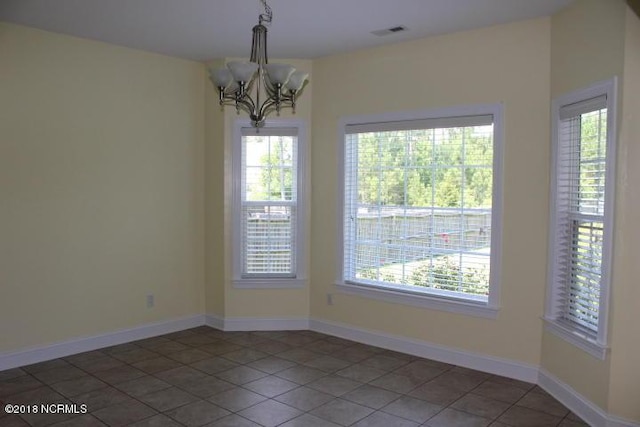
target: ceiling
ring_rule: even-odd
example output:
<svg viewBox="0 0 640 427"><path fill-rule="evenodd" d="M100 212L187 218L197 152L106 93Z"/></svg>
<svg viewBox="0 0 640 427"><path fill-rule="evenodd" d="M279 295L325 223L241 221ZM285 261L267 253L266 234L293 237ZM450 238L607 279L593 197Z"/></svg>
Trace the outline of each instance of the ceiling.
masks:
<svg viewBox="0 0 640 427"><path fill-rule="evenodd" d="M250 54L251 30L263 8L258 0L0 0L0 20L76 36L198 61L231 56L246 57ZM273 21L269 28L269 56L283 58L313 58L401 41L550 15L569 4L572 0L284 0L268 0L273 12ZM370 32L396 26L407 26L407 31L377 37Z"/></svg>

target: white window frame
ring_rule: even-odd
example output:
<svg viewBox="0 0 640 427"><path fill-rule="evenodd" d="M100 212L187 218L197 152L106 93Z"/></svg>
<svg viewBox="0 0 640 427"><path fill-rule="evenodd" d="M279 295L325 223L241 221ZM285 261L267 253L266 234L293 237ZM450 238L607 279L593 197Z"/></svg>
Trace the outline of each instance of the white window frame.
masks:
<svg viewBox="0 0 640 427"><path fill-rule="evenodd" d="M599 359L605 360L608 350L607 342L609 302L613 248L614 216L615 199L617 122L616 116L617 98L617 77L597 83L584 89L569 93L559 97L552 102L552 142L550 223L549 252L546 307L544 319L547 330L559 337ZM563 107L596 98L606 95L607 123L605 194L601 275L598 317L598 330L596 334L590 334L566 322L561 321L563 310L560 306L561 294L568 285L557 280L558 274L555 261L558 248L557 237L557 181L559 172L558 153L561 147L560 132L560 112Z"/></svg>
<svg viewBox="0 0 640 427"><path fill-rule="evenodd" d="M233 247L232 254L233 275L232 284L233 288L256 289L298 288L307 287L308 279L308 268L307 264L308 250L306 243L307 225L307 129L305 121L298 120L274 119L267 121L264 128L297 128L297 176L296 233L295 276L284 275L280 277L256 277L248 278L242 277L242 249L243 245L242 222L242 129L252 127L249 120L237 119L234 124L232 147L232 242Z"/></svg>
<svg viewBox="0 0 640 427"><path fill-rule="evenodd" d="M503 173L504 119L504 107L502 103L451 107L419 111L395 112L371 115L344 117L340 119L338 128L339 154L338 246L337 253L338 277L336 283L337 290L344 293L395 303L462 314L471 316L495 319L498 315L500 299L500 286L502 250L502 213ZM344 221L346 137L346 126L351 125L431 119L443 119L468 116L484 116L492 115L494 124L493 147L492 220L489 296L487 303L440 296L435 292L421 292L396 286L385 286L348 282L344 279Z"/></svg>

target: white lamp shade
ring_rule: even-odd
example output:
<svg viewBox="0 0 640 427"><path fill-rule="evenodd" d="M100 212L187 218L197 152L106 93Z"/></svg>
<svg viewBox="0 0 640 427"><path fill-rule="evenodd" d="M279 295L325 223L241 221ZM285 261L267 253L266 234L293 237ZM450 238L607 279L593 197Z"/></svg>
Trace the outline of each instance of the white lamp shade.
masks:
<svg viewBox="0 0 640 427"><path fill-rule="evenodd" d="M233 78L231 73L228 69L224 68L218 69L210 69L209 72L210 79L217 88L221 87L225 88L231 83Z"/></svg>
<svg viewBox="0 0 640 427"><path fill-rule="evenodd" d="M229 86L225 89L225 93L232 94L230 93L235 93L239 88L238 82L232 81Z"/></svg>
<svg viewBox="0 0 640 427"><path fill-rule="evenodd" d="M286 84L286 88L293 91L297 91L301 89L308 77L308 73L300 71L296 71L292 73L287 83Z"/></svg>
<svg viewBox="0 0 640 427"><path fill-rule="evenodd" d="M233 79L238 82L244 82L246 83L250 81L258 69L258 63L249 62L233 61L226 64L233 76Z"/></svg>
<svg viewBox="0 0 640 427"><path fill-rule="evenodd" d="M281 85L285 85L289 79L291 75L295 72L295 68L293 66L286 64L276 64L266 64L265 69L271 84L275 86L279 84Z"/></svg>

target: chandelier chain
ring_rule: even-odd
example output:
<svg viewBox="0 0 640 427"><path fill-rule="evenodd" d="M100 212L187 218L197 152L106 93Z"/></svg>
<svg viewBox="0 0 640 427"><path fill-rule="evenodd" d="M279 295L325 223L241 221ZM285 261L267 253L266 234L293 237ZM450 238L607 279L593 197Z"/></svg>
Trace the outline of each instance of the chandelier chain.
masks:
<svg viewBox="0 0 640 427"><path fill-rule="evenodd" d="M265 13L259 15L259 24L262 24L263 22L270 23L272 22L272 19L273 15L272 10L265 0L260 0L260 1L264 7L265 11Z"/></svg>

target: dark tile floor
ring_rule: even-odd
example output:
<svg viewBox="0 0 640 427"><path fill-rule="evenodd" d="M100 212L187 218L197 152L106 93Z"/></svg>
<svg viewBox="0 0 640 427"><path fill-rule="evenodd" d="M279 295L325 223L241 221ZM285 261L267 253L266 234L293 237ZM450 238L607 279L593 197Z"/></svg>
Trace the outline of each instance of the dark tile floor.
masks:
<svg viewBox="0 0 640 427"><path fill-rule="evenodd" d="M308 331L250 332L223 332L207 327L193 329L0 372L0 403L23 404L66 403L87 404L88 413L80 415L60 414L36 414L8 415L0 409L0 426L125 426L193 426L240 427L263 426L304 427L340 426L399 427L489 426L574 427L587 425L540 388L531 384L386 350Z"/></svg>

